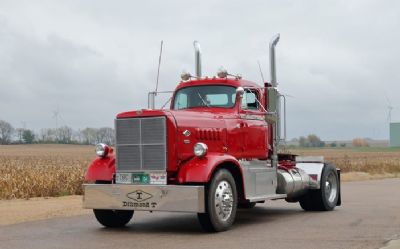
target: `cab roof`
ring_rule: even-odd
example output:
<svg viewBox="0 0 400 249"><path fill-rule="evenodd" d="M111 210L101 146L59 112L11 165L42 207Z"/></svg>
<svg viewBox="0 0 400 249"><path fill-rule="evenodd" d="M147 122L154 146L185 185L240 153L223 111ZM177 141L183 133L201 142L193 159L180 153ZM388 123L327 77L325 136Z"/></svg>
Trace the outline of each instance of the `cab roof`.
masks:
<svg viewBox="0 0 400 249"><path fill-rule="evenodd" d="M216 84L221 85L232 86L236 88L239 87L243 87L260 88L261 86L253 82L241 79L235 78L227 78L209 77L205 77L203 78L186 81L181 81L176 88L175 91L179 90L179 89L191 86L211 85L215 85Z"/></svg>

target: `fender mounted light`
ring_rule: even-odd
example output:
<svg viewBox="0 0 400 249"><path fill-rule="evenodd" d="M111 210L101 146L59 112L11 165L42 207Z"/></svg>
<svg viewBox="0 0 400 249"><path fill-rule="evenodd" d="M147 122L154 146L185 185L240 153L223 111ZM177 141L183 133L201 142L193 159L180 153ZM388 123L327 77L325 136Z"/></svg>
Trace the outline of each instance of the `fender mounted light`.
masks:
<svg viewBox="0 0 400 249"><path fill-rule="evenodd" d="M97 156L102 157L106 157L110 151L110 147L107 145L103 143L98 143L95 147L95 151L97 155Z"/></svg>
<svg viewBox="0 0 400 249"><path fill-rule="evenodd" d="M206 155L208 148L206 144L202 143L196 143L194 146L194 154L198 157L204 157Z"/></svg>

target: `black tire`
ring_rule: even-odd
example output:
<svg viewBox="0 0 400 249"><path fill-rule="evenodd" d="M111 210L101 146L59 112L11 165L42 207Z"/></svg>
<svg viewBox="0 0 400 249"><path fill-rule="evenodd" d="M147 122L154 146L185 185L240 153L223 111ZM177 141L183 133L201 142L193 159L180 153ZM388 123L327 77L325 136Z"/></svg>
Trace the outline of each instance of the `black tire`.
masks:
<svg viewBox="0 0 400 249"><path fill-rule="evenodd" d="M306 211L330 211L334 209L337 205L340 193L340 183L336 168L330 164L325 164L322 172L321 179L321 185L320 189L316 190L309 190L308 193L301 197L299 201L301 207Z"/></svg>
<svg viewBox="0 0 400 249"><path fill-rule="evenodd" d="M201 226L205 231L212 232L219 232L228 230L231 227L235 220L238 202L236 185L233 177L229 171L225 169L216 171L211 180L206 187L205 200L205 205L206 213L198 213L198 219ZM222 196L224 199L224 203L221 204ZM220 208L220 212L216 211ZM227 209L223 209L224 206Z"/></svg>
<svg viewBox="0 0 400 249"><path fill-rule="evenodd" d="M238 206L239 209L251 209L255 207L256 206L256 202L247 202L243 203L239 203Z"/></svg>
<svg viewBox="0 0 400 249"><path fill-rule="evenodd" d="M94 209L93 211L98 222L104 226L107 227L113 227L111 228L121 227L125 226L132 218L134 213L134 211L126 210L106 210Z"/></svg>
<svg viewBox="0 0 400 249"><path fill-rule="evenodd" d="M132 218L134 213L134 211L128 210L109 210L93 209L94 214L96 218L99 223L106 227L113 227L111 228L121 227L125 226ZM98 180L94 183L99 184L109 184L112 182L108 181L102 181Z"/></svg>

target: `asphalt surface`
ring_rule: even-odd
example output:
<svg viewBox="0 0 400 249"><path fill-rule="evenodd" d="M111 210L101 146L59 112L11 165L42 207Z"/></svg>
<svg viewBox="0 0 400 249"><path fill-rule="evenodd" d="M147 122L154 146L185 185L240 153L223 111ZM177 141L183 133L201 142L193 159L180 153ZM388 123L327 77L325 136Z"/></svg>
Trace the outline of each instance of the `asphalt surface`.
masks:
<svg viewBox="0 0 400 249"><path fill-rule="evenodd" d="M291 204L281 200L258 205L253 210L240 210L233 228L225 233L209 234L203 232L199 225L195 214L137 212L128 227L123 229L104 229L95 220L94 215L87 215L30 222L6 226L0 226L0 249L15 248L114 248L222 248L356 248L380 248L388 241L392 239L400 239L400 179L389 179L372 181L344 183L342 187L342 199L343 205L331 212L304 212L297 203Z"/></svg>

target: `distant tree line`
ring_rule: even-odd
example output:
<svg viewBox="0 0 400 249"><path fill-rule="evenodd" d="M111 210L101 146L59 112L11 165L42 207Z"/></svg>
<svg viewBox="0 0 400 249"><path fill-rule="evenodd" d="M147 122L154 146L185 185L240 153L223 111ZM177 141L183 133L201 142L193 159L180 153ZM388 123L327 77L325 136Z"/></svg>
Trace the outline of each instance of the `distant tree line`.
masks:
<svg viewBox="0 0 400 249"><path fill-rule="evenodd" d="M111 145L115 145L115 134L114 129L109 127L93 128L88 127L84 129L75 130L67 126L63 126L56 128L44 128L37 132L30 129L22 128L15 128L8 122L0 120L0 144L21 144L44 143L76 144L87 144L106 143Z"/></svg>
<svg viewBox="0 0 400 249"><path fill-rule="evenodd" d="M321 140L318 136L314 134L311 134L307 136L306 137L302 136L297 139L298 138L291 140L297 142L298 142L298 146L303 147L345 147L348 145L354 147L369 147L370 145L369 143L370 139L366 138L355 138L351 141L352 142L347 144L345 143L331 142L327 143Z"/></svg>
<svg viewBox="0 0 400 249"><path fill-rule="evenodd" d="M311 134L306 137L301 136L299 139L299 146L304 147L323 147L325 146L325 142L322 141L318 136L314 134Z"/></svg>
<svg viewBox="0 0 400 249"><path fill-rule="evenodd" d="M314 134L311 134L307 136L302 136L298 138L295 138L291 140L292 142L297 143L297 145L293 145L291 146L308 147L346 147L346 143L330 142L325 142L321 140L318 136Z"/></svg>

